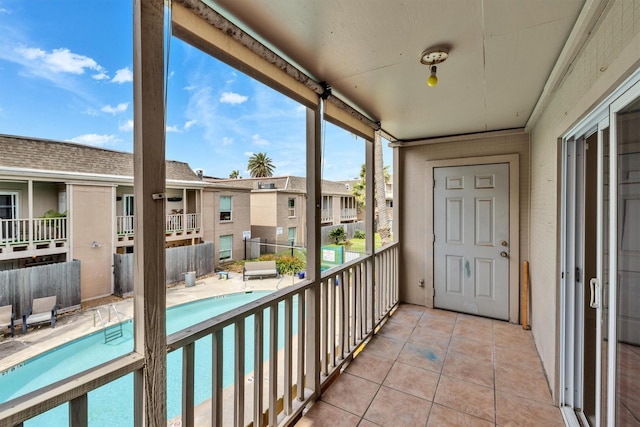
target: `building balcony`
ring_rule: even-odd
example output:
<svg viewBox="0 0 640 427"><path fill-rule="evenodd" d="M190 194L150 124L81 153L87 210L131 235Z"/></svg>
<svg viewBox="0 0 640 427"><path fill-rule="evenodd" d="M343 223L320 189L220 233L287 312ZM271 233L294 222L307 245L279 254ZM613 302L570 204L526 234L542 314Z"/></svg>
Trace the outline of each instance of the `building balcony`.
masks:
<svg viewBox="0 0 640 427"><path fill-rule="evenodd" d="M442 426L447 425L564 425L559 408L553 405L547 382L530 333L518 325L464 314L398 303L397 263L398 243L379 249L374 257L363 257L326 272L318 283L307 281L278 291L255 302L170 335L166 340L167 353L178 352L182 356L183 370L180 383L169 386L183 389L183 415L169 421L170 425L295 425L299 426L412 425ZM7 425L18 425L35 414L68 400L72 413L89 415L86 396L89 391L129 372L142 372L142 356L132 353L59 383L47 394L35 392L1 406ZM194 379L205 365L215 367L210 399L200 403L194 402ZM208 336L214 347L209 361L195 361L194 356L196 341ZM229 357L236 373L233 385L222 388L223 362ZM256 345L253 349L245 348L246 334L251 334ZM135 400L141 396L142 389L134 386ZM235 337L232 341L223 341L222 336L229 333ZM253 355L249 363L245 357L249 352ZM85 419L77 425L89 425Z"/></svg>
<svg viewBox="0 0 640 427"><path fill-rule="evenodd" d="M333 223L333 210L331 209L322 209L321 214L321 222L324 223Z"/></svg>
<svg viewBox="0 0 640 427"><path fill-rule="evenodd" d="M340 210L340 221L343 222L348 222L357 220L357 209L355 208L346 208Z"/></svg>
<svg viewBox="0 0 640 427"><path fill-rule="evenodd" d="M187 238L201 237L201 230L202 214L198 213L188 213L186 214L170 214L166 216L166 224L165 233L167 241L174 240L181 240ZM125 216L116 216L116 225L117 245L121 247L124 243L133 241L134 231L135 216L131 215Z"/></svg>
<svg viewBox="0 0 640 427"><path fill-rule="evenodd" d="M51 218L15 219L4 219L0 220L0 259L10 259L57 253L66 251L68 236L68 219L65 217Z"/></svg>

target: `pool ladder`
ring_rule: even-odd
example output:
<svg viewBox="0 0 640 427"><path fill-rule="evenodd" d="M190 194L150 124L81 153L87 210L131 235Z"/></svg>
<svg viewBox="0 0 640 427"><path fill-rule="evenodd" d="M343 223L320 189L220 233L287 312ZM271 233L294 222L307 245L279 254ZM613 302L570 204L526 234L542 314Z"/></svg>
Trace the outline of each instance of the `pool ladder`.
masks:
<svg viewBox="0 0 640 427"><path fill-rule="evenodd" d="M120 315L116 308L114 304L111 304L108 309L108 319L107 323L105 323L99 308L94 311L94 328L96 325L96 313L101 325L104 335L104 342L105 344L115 339L119 338L123 336L122 326L122 322L120 320ZM111 322L111 314L112 310L115 315L116 320L117 324L110 326L107 324Z"/></svg>

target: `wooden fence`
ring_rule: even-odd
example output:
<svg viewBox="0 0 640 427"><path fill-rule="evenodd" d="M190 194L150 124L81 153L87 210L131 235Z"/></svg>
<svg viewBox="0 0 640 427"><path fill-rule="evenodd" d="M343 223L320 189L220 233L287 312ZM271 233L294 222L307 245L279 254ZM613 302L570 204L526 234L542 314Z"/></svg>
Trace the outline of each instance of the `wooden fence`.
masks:
<svg viewBox="0 0 640 427"><path fill-rule="evenodd" d="M166 285L178 282L184 280L184 273L189 272L196 272L196 276L200 276L208 274L214 271L214 246L213 242L205 242L195 245L178 247L166 249ZM121 296L132 293L134 289L133 285L134 271L134 254L114 254L114 294Z"/></svg>
<svg viewBox="0 0 640 427"><path fill-rule="evenodd" d="M31 307L33 299L43 297L56 295L61 312L81 307L81 287L80 260L73 261L26 268L0 271L0 306L12 304L17 319L21 318L22 314Z"/></svg>

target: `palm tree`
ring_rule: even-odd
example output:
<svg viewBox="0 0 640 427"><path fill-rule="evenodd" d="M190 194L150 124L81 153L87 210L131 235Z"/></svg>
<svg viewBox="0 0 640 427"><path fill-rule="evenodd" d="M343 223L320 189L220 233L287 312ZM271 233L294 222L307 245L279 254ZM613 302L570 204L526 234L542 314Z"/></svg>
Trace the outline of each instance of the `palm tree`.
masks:
<svg viewBox="0 0 640 427"><path fill-rule="evenodd" d="M380 132L376 132L374 139L374 168L375 188L376 196L375 198L378 217L377 230L380 236L383 245L389 242L390 236L390 229L387 216L386 197L386 184L389 179L388 169L383 166L382 144L381 139Z"/></svg>
<svg viewBox="0 0 640 427"><path fill-rule="evenodd" d="M229 178L232 179L239 179L241 178L240 171L238 170L234 170L230 173Z"/></svg>
<svg viewBox="0 0 640 427"><path fill-rule="evenodd" d="M250 173L251 177L269 177L273 176L273 171L275 167L271 159L267 157L266 153L256 153L251 156L248 161L248 168L247 168Z"/></svg>

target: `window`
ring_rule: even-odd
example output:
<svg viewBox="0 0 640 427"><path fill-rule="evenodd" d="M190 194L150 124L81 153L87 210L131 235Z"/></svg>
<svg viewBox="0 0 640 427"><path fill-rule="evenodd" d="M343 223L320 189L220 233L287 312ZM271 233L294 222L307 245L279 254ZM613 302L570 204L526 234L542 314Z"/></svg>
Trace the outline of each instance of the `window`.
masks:
<svg viewBox="0 0 640 427"><path fill-rule="evenodd" d="M288 216L291 217L295 217L295 199L293 198L289 198L288 201Z"/></svg>
<svg viewBox="0 0 640 427"><path fill-rule="evenodd" d="M18 194L13 192L8 193L0 193L0 219L17 219L17 200Z"/></svg>
<svg viewBox="0 0 640 427"><path fill-rule="evenodd" d="M288 241L290 246L296 245L295 244L296 234L296 227L292 227L288 228Z"/></svg>
<svg viewBox="0 0 640 427"><path fill-rule="evenodd" d="M219 259L220 261L233 259L232 258L233 235L227 235L223 236L220 236L219 245Z"/></svg>
<svg viewBox="0 0 640 427"><path fill-rule="evenodd" d="M232 221L232 196L220 196L220 221Z"/></svg>

